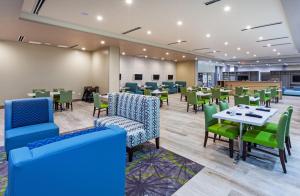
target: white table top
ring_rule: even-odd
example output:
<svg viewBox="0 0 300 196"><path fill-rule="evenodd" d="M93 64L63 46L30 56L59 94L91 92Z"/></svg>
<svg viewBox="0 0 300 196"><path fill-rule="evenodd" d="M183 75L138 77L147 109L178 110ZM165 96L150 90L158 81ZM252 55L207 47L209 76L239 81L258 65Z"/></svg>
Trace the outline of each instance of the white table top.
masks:
<svg viewBox="0 0 300 196"><path fill-rule="evenodd" d="M232 91L233 90L227 89L221 89L220 92L223 92L228 93Z"/></svg>
<svg viewBox="0 0 300 196"><path fill-rule="evenodd" d="M248 105L249 109L244 108L240 108L236 106L231 108L230 108L221 112L219 112L213 115L214 118L222 119L223 120L227 120L235 122L248 124L250 125L263 126L273 115L277 113L278 109L270 108L270 112L260 111L256 110L256 108L262 108L260 107L253 106L249 106ZM257 118L253 117L245 116L246 113L250 113L248 112L253 112L253 114L261 115L263 117L261 118ZM238 113L241 113L242 115L232 115L225 113L228 111L234 111Z"/></svg>
<svg viewBox="0 0 300 196"><path fill-rule="evenodd" d="M206 96L210 96L213 94L211 93L204 93L200 91L196 92L196 95L201 97Z"/></svg>
<svg viewBox="0 0 300 196"><path fill-rule="evenodd" d="M54 92L50 92L50 96L54 97L52 96L56 95L60 95L60 92L58 91ZM27 93L27 96L30 97L35 97L36 95L36 93ZM74 90L73 92L72 90L72 94L75 94Z"/></svg>
<svg viewBox="0 0 300 196"><path fill-rule="evenodd" d="M151 94L158 95L162 94L163 93L167 93L167 91L161 91L157 89L157 90L152 91Z"/></svg>
<svg viewBox="0 0 300 196"><path fill-rule="evenodd" d="M122 87L119 89L124 90L131 89L128 87Z"/></svg>
<svg viewBox="0 0 300 196"><path fill-rule="evenodd" d="M104 99L108 99L108 95L107 94L105 95L99 95L99 97Z"/></svg>
<svg viewBox="0 0 300 196"><path fill-rule="evenodd" d="M249 98L250 102L255 102L260 100L260 97L256 97L250 96Z"/></svg>
<svg viewBox="0 0 300 196"><path fill-rule="evenodd" d="M249 87L243 87L243 90L249 90Z"/></svg>

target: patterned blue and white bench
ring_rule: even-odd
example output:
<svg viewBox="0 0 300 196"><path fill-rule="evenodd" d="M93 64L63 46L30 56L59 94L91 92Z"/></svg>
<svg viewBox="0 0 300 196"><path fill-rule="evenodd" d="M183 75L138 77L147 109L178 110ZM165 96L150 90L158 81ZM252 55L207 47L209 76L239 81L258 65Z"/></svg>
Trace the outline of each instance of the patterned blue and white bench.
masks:
<svg viewBox="0 0 300 196"><path fill-rule="evenodd" d="M113 93L108 96L109 109L108 107L108 116L95 120L95 126L97 127L101 126L116 125L120 127L125 129L127 133L127 149L129 156L129 161L133 160L132 159L133 153L133 148L138 145L150 140L156 139L156 147L159 148L160 124L160 102L158 98L150 96L138 95L126 93Z"/></svg>

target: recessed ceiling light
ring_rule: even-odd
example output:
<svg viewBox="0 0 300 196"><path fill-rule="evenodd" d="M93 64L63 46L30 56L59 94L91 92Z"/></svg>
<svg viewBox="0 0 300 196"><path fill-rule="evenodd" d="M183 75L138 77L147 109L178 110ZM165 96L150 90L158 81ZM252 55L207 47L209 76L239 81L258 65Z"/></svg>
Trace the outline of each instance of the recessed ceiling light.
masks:
<svg viewBox="0 0 300 196"><path fill-rule="evenodd" d="M82 47L81 50L86 50L86 48L84 47Z"/></svg>
<svg viewBox="0 0 300 196"><path fill-rule="evenodd" d="M229 12L231 9L231 7L229 6L225 6L224 9L225 12Z"/></svg>
<svg viewBox="0 0 300 196"><path fill-rule="evenodd" d="M57 47L64 48L68 48L68 46L64 45L57 45Z"/></svg>
<svg viewBox="0 0 300 196"><path fill-rule="evenodd" d="M226 53L223 55L227 57L229 55Z"/></svg>
<svg viewBox="0 0 300 196"><path fill-rule="evenodd" d="M252 26L248 25L247 24L246 29L250 30L248 29L251 29L251 27Z"/></svg>
<svg viewBox="0 0 300 196"><path fill-rule="evenodd" d="M166 59L162 57L161 60L165 60Z"/></svg>
<svg viewBox="0 0 300 196"><path fill-rule="evenodd" d="M261 36L260 35L259 40L263 40L263 37Z"/></svg>
<svg viewBox="0 0 300 196"><path fill-rule="evenodd" d="M213 50L213 53L216 53L216 50Z"/></svg>
<svg viewBox="0 0 300 196"><path fill-rule="evenodd" d="M184 56L183 54L182 58L186 58L185 54Z"/></svg>
<svg viewBox="0 0 300 196"><path fill-rule="evenodd" d="M177 62L177 59L173 60L176 62Z"/></svg>
<svg viewBox="0 0 300 196"><path fill-rule="evenodd" d="M103 45L106 43L104 42L106 41L102 40L99 42Z"/></svg>
<svg viewBox="0 0 300 196"><path fill-rule="evenodd" d="M97 18L98 21L102 21L103 19L104 18L100 15L98 15Z"/></svg>
<svg viewBox="0 0 300 196"><path fill-rule="evenodd" d="M179 20L178 22L177 20L177 25L180 26L182 26L183 22Z"/></svg>
<svg viewBox="0 0 300 196"><path fill-rule="evenodd" d="M281 55L280 51L279 53L278 51L277 55Z"/></svg>
<svg viewBox="0 0 300 196"><path fill-rule="evenodd" d="M146 56L143 57L148 58L147 54Z"/></svg>
<svg viewBox="0 0 300 196"><path fill-rule="evenodd" d="M267 47L271 47L271 44L267 44Z"/></svg>
<svg viewBox="0 0 300 196"><path fill-rule="evenodd" d="M40 42L34 41L30 41L27 43L40 45L42 43Z"/></svg>
<svg viewBox="0 0 300 196"><path fill-rule="evenodd" d="M247 50L246 54L250 54L249 50L248 52Z"/></svg>
<svg viewBox="0 0 300 196"><path fill-rule="evenodd" d="M230 44L226 41L225 43L224 41L224 45L228 46L226 45Z"/></svg>
<svg viewBox="0 0 300 196"><path fill-rule="evenodd" d="M122 52L122 55L126 55L126 53L124 52Z"/></svg>
<svg viewBox="0 0 300 196"><path fill-rule="evenodd" d="M52 44L50 43L43 43L46 45L50 46Z"/></svg>
<svg viewBox="0 0 300 196"><path fill-rule="evenodd" d="M129 5L133 3L133 0L125 0L126 4L130 4Z"/></svg>
<svg viewBox="0 0 300 196"><path fill-rule="evenodd" d="M169 52L166 52L166 55L169 55Z"/></svg>
<svg viewBox="0 0 300 196"><path fill-rule="evenodd" d="M256 63L259 63L261 61L256 61Z"/></svg>
<svg viewBox="0 0 300 196"><path fill-rule="evenodd" d="M278 50L274 48L273 51L274 52L276 52Z"/></svg>
<svg viewBox="0 0 300 196"><path fill-rule="evenodd" d="M253 57L256 57L258 55L254 54Z"/></svg>
<svg viewBox="0 0 300 196"><path fill-rule="evenodd" d="M148 35L151 35L152 33L149 29L147 32Z"/></svg>
<svg viewBox="0 0 300 196"><path fill-rule="evenodd" d="M197 56L195 59L196 60L198 60Z"/></svg>
<svg viewBox="0 0 300 196"><path fill-rule="evenodd" d="M212 37L211 36L211 34L207 33L206 36L208 38Z"/></svg>
<svg viewBox="0 0 300 196"><path fill-rule="evenodd" d="M181 40L177 40L178 44L179 43L183 42Z"/></svg>
<svg viewBox="0 0 300 196"><path fill-rule="evenodd" d="M279 59L278 58L278 62L281 62L283 60Z"/></svg>
<svg viewBox="0 0 300 196"><path fill-rule="evenodd" d="M242 49L239 47L236 49L239 51Z"/></svg>
<svg viewBox="0 0 300 196"><path fill-rule="evenodd" d="M147 49L145 48L143 48L143 51L147 51Z"/></svg>
<svg viewBox="0 0 300 196"><path fill-rule="evenodd" d="M234 59L236 59L236 56L231 57Z"/></svg>

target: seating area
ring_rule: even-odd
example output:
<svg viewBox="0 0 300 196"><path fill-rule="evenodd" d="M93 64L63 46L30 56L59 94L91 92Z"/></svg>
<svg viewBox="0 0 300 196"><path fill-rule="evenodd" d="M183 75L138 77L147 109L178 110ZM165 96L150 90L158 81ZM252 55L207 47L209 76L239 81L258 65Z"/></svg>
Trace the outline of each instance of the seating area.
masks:
<svg viewBox="0 0 300 196"><path fill-rule="evenodd" d="M71 0L0 0L0 7L0 117L0 196L191 196L281 196L300 195L300 119L300 45L299 36L300 0L232 1L228 0L180 1L121 0L115 1Z"/></svg>

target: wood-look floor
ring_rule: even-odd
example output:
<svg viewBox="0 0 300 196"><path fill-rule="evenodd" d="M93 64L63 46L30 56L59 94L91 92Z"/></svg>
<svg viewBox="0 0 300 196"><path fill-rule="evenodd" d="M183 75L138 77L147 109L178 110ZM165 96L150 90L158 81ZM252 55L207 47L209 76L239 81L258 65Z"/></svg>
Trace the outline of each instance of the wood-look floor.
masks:
<svg viewBox="0 0 300 196"><path fill-rule="evenodd" d="M271 107L278 108L279 112L270 120L275 122L279 120L280 113L284 111L288 105L292 105L294 108L291 125L292 156L288 157L287 169L288 173L284 175L278 158L256 152L259 156L264 156L264 159L249 157L246 162L240 161L236 164L233 159L229 159L226 143L219 142L213 143L210 139L206 148L203 148L204 134L204 116L203 112L195 113L191 111L187 114L186 109L186 102L179 102L179 95L170 95L169 107L165 103L161 110L161 146L178 154L188 158L206 167L174 194L176 196L227 195L291 195L300 195L300 97L283 97L279 104L271 104ZM93 105L82 102L74 102L74 112L69 111L59 112L55 112L55 121L60 128L61 132L66 132L87 127L93 126L93 119L92 115ZM3 131L4 118L4 111L0 109L0 127ZM0 141L0 145L3 144L3 132L1 130ZM236 142L235 148L238 147ZM233 101L231 98L231 105Z"/></svg>

